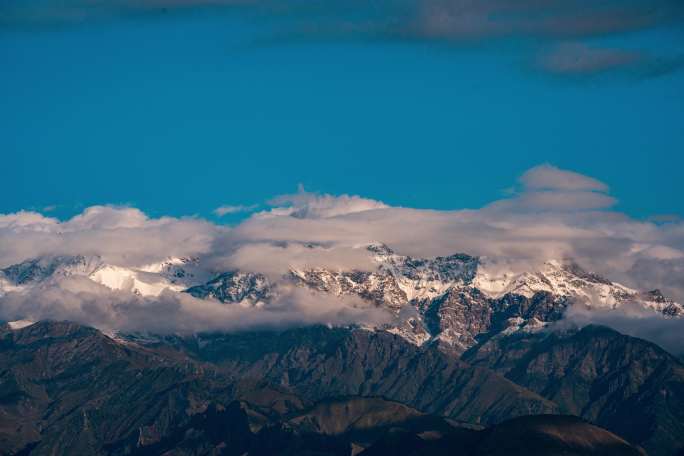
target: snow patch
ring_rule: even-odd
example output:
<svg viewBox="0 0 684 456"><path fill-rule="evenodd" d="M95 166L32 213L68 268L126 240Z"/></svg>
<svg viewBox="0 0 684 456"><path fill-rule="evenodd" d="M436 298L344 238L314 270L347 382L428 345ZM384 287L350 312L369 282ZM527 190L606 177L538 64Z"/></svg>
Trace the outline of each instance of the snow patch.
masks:
<svg viewBox="0 0 684 456"><path fill-rule="evenodd" d="M168 289L179 292L186 287L173 284L164 277L151 273L147 273L117 266L108 265L101 268L89 275L90 279L107 287L113 290L118 290L129 291L144 296L159 296L164 290Z"/></svg>
<svg viewBox="0 0 684 456"><path fill-rule="evenodd" d="M28 320L15 320L17 321L12 321L7 323L11 330L17 330L33 325L35 322Z"/></svg>

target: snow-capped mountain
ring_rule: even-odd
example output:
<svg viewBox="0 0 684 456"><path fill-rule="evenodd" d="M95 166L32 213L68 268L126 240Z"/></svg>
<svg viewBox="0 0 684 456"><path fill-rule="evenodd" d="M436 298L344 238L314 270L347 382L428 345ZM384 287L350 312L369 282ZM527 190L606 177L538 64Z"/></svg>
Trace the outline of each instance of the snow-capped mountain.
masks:
<svg viewBox="0 0 684 456"><path fill-rule="evenodd" d="M502 332L535 331L561 318L569 303L578 302L593 307L614 309L628 302L635 302L647 308L672 316L684 315L682 306L665 297L657 290L643 293L585 271L572 261L548 261L536 269L515 273L503 262L460 254L432 259L419 259L395 254L386 245L372 244L367 248L377 266L376 271L333 271L324 269L292 270L289 276L295 283L321 292L332 293L339 296L354 295L391 310L397 315L397 324L385 328L419 345L431 340L461 351L473 346L479 338Z"/></svg>
<svg viewBox="0 0 684 456"><path fill-rule="evenodd" d="M367 248L377 266L377 270L372 272L362 271L333 271L325 269L291 270L290 277L295 282L313 289L338 295L355 295L397 311L405 306L408 302L435 298L444 294L449 288L470 283L475 275L478 262L477 258L462 254L432 259L415 259L410 257L397 255L386 246L381 244L371 244Z"/></svg>
<svg viewBox="0 0 684 456"><path fill-rule="evenodd" d="M157 296L165 289L180 292L198 283L208 280L213 275L200 267L197 259L177 258L170 258L162 262L141 266L137 268L124 267L106 263L98 256L51 256L27 260L0 270L0 295L10 291L21 292L36 286L48 286L66 278L78 276L87 278L111 289L127 291L144 296Z"/></svg>
<svg viewBox="0 0 684 456"><path fill-rule="evenodd" d="M87 257L79 255L77 256L56 256L42 257L28 260L21 263L10 266L1 271L4 279L15 286L23 286L38 283L50 279L55 279L61 277L67 277L73 275L89 275L101 266L101 260L97 257Z"/></svg>
<svg viewBox="0 0 684 456"><path fill-rule="evenodd" d="M261 308L275 296L275 287L264 274L252 273L244 273L236 271L231 271L219 275L205 284L191 287L185 291L195 297L204 299L209 298L215 299L225 303L239 303L245 305L253 305Z"/></svg>
<svg viewBox="0 0 684 456"><path fill-rule="evenodd" d="M106 264L99 257L67 256L34 259L0 270L0 293L25 290L37 285L45 286L71 276L84 276L111 289L128 291L145 296L157 296L163 291L186 292L197 298L258 308L266 307L292 285L342 298L346 296L358 298L394 314L393 323L383 326L384 330L394 333L417 345L431 342L461 352L473 346L482 338L519 331L536 331L561 318L569 305L578 302L593 308L614 309L631 302L672 317L684 316L684 307L663 296L658 290L640 292L585 271L572 261L550 260L535 268L517 269L506 259L488 259L459 254L429 259L398 255L385 245L376 243L364 246L374 267L370 270L312 268L308 269L293 268L277 281L258 272L227 271L215 272L203 267L201 259L175 258L134 268Z"/></svg>
<svg viewBox="0 0 684 456"><path fill-rule="evenodd" d="M105 264L89 275L89 279L115 290L128 290L143 296L158 296L164 290L179 292L183 291L190 287L208 280L213 276L212 272L203 269L197 258L169 258L161 262L149 264L134 268L121 267L113 265Z"/></svg>

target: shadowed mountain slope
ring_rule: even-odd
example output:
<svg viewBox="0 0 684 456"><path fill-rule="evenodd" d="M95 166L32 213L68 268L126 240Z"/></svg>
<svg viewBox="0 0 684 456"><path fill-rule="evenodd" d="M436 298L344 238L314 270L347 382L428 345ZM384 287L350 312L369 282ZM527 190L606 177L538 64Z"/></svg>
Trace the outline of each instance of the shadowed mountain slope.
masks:
<svg viewBox="0 0 684 456"><path fill-rule="evenodd" d="M319 327L310 327L279 332L265 332L207 335L186 339L176 339L155 345L163 350L163 344L173 344L175 348L200 361L210 362L233 377L260 379L288 388L302 397L317 401L332 396L379 396L406 404L420 410L464 421L490 424L516 416L557 412L556 405L486 369L472 367L466 363L443 353L435 347L416 347L398 336L385 332Z"/></svg>
<svg viewBox="0 0 684 456"><path fill-rule="evenodd" d="M214 419L234 418L229 405L238 399L250 404L247 410L251 429L257 431L321 400L340 395L379 396L391 397L426 411L433 410L474 421L493 422L520 415L557 410L554 404L486 369L469 367L466 363L451 359L436 350L422 352L402 339L391 334L323 328L312 328L275 333L258 333L227 336L213 336L200 344L199 336L186 339L173 338L148 346L118 338L113 339L94 329L67 322L39 322L19 329L0 328L0 445L3 453L14 454L31 449L31 454L127 454L137 448L181 445L167 440L181 429L194 429L198 414L213 413ZM382 421L388 412L381 411L367 419Z"/></svg>
<svg viewBox="0 0 684 456"><path fill-rule="evenodd" d="M558 404L564 412L584 417L644 447L653 455L670 455L684 446L684 365L676 358L655 345L644 340L624 335L605 327L589 326L582 329L563 332L546 332L535 334L516 334L506 337L495 337L466 353L463 358L473 364L495 370L516 383L534 391Z"/></svg>
<svg viewBox="0 0 684 456"><path fill-rule="evenodd" d="M460 456L594 456L645 456L643 450L635 447L610 432L572 416L543 415L516 418L484 430L448 433L438 436L428 433L416 434L400 428L393 429L359 455L363 456L417 456L421 455Z"/></svg>

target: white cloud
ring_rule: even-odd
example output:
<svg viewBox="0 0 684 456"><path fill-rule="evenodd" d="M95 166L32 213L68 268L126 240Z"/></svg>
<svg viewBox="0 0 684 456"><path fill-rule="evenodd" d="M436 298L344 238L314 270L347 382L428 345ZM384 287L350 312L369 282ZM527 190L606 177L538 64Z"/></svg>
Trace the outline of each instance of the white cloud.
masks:
<svg viewBox="0 0 684 456"><path fill-rule="evenodd" d="M0 268L31 258L44 255L101 255L105 261L124 266L145 264L159 261L169 256L194 256L208 252L211 244L218 234L227 229L196 218L175 218L169 217L149 218L140 210L128 207L94 206L64 222L33 212L22 211L14 214L0 215Z"/></svg>
<svg viewBox="0 0 684 456"><path fill-rule="evenodd" d="M224 205L217 208L213 211L214 214L220 217L230 214L245 212L250 212L254 210L259 206L256 205Z"/></svg>
<svg viewBox="0 0 684 456"><path fill-rule="evenodd" d="M325 324L338 325L362 322L377 324L388 322L393 318L389 313L354 298L340 298L312 293L306 290L294 287L282 290L279 299L265 307L249 307L238 305L226 305L217 301L197 299L186 293L163 292L160 296L153 298L140 297L127 292L111 290L82 277L70 277L61 281L58 286L34 290L27 294L9 293L2 298L0 309L0 319L10 321L22 318L33 321L47 319L75 321L105 330L165 332L172 331L180 333L219 330L236 330L248 328L266 328L313 324Z"/></svg>
<svg viewBox="0 0 684 456"><path fill-rule="evenodd" d="M57 224L58 219L46 217L37 212L27 211L22 210L16 213L8 214L0 214L0 229L35 231L44 231Z"/></svg>
<svg viewBox="0 0 684 456"><path fill-rule="evenodd" d="M519 179L522 188L517 194L514 188L511 193L516 197L496 202L490 205L489 209L516 211L550 211L555 212L588 210L593 209L603 209L611 207L616 203L615 199L607 194L608 186L604 183L590 177L570 171L560 169L551 165L546 164L535 167L525 172Z"/></svg>
<svg viewBox="0 0 684 456"><path fill-rule="evenodd" d="M261 213L261 217L276 216L289 216L302 219L313 219L328 218L363 212L387 208L388 206L382 202L357 196L344 195L336 196L325 194L319 194L307 192L300 186L299 192L295 194L282 195L272 199L269 203L276 207L267 212Z"/></svg>
<svg viewBox="0 0 684 456"><path fill-rule="evenodd" d="M577 191L595 191L604 192L608 191L608 185L595 179L572 171L563 170L551 165L546 164L534 167L524 173L520 178L520 182L529 190L554 190Z"/></svg>
<svg viewBox="0 0 684 456"><path fill-rule="evenodd" d="M96 205L65 221L26 211L0 216L0 267L41 255L71 254L100 255L104 261L121 266L141 266L172 256L197 256L217 272L234 268L262 272L277 279L291 267L372 268L366 255L356 246L375 241L384 242L401 254L425 258L459 252L494 257L505 257L528 264L553 258L574 258L579 264L606 277L640 289L659 288L677 300L684 302L684 222L676 219L663 223L636 220L609 209L613 201L605 184L586 176L545 165L530 170L521 177L521 187L511 196L476 210L442 211L392 207L375 200L349 195L321 195L303 191L275 198L269 211L258 212L231 229L195 218L151 218L135 208ZM131 327L146 324L171 328L214 328L248 324L268 324L277 320L289 322L327 322L335 319L331 315L365 319L369 316L347 302L331 300L320 309L296 301L305 298L297 294L279 303L267 317L253 309L231 310L185 297L162 296L158 301L108 291L100 301L101 288L74 284L23 300L7 295L0 303L3 314L21 318L72 317L87 322ZM136 321L129 321L124 311L130 311Z"/></svg>
<svg viewBox="0 0 684 456"><path fill-rule="evenodd" d="M348 246L328 246L296 243L275 244L266 242L262 243L255 242L246 244L239 247L226 258L224 267L263 273L274 279L278 279L291 268L300 269L308 269L319 267L335 270L345 270L354 269L370 271L376 267L365 250Z"/></svg>
<svg viewBox="0 0 684 456"><path fill-rule="evenodd" d="M507 210L511 211L515 210L536 211L576 211L592 209L603 209L611 207L616 203L615 199L607 195L595 192L581 191L541 190L543 191L527 191L512 199L499 201L490 205L490 209Z"/></svg>

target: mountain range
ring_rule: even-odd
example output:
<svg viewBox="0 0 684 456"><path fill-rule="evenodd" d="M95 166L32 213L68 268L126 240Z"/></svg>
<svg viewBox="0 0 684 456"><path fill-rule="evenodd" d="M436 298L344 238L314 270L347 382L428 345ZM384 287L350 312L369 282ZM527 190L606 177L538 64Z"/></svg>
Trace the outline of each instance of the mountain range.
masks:
<svg viewBox="0 0 684 456"><path fill-rule="evenodd" d="M98 257L74 256L43 257L29 260L0 270L0 295L9 292L19 293L52 285L67 277L80 275L114 290L126 290L142 296L157 296L164 290L189 294L197 298L247 306L267 306L294 286L327 295L357 298L371 306L386 310L393 320L380 328L399 335L413 344L435 343L459 354L475 345L478 341L500 333L533 332L561 319L569 305L575 304L604 309L614 309L628 303L672 317L684 316L684 306L666 297L658 290L638 291L584 270L571 260L550 260L531 269L524 269L500 259L495 260L460 254L427 259L398 255L384 244L376 243L357 247L365 250L374 269L292 268L282 276L272 277L258 271L217 271L204 265L199 258L171 258L163 262L132 268L107 264Z"/></svg>
<svg viewBox="0 0 684 456"><path fill-rule="evenodd" d="M525 352L505 361L475 349L459 360L432 345L418 347L389 332L317 326L280 331L172 336L150 341L112 338L96 330L73 323L44 321L13 329L7 324L0 331L0 446L5 454L340 454L552 454L640 454L669 455L681 450L684 439L684 364L652 344L600 327L589 327L559 336L553 334L519 343L532 348L536 358ZM553 357L553 375L546 375L538 358ZM570 356L562 356L564 344L574 346ZM639 371L634 363L651 366Z"/></svg>
<svg viewBox="0 0 684 456"><path fill-rule="evenodd" d="M212 302L260 309L275 305L293 288L384 311L391 316L390 323L336 326L302 325L288 328L178 333L105 332L73 322L39 321L32 315L16 315L19 319L0 324L0 454L177 455L391 455L679 455L684 454L684 363L655 344L603 327L560 324L571 305L609 311L628 304L668 318L681 318L684 308L657 290L638 291L586 271L571 260L551 260L526 269L506 261L459 254L425 260L399 255L383 244L360 245L373 266L370 270L294 267L278 277L257 271L213 270L200 258L176 258L134 268L111 265L94 256L40 257L7 267L0 272L0 297L28 293L32 298L71 277L86 278L107 288L153 298L163 293L181 293Z"/></svg>

